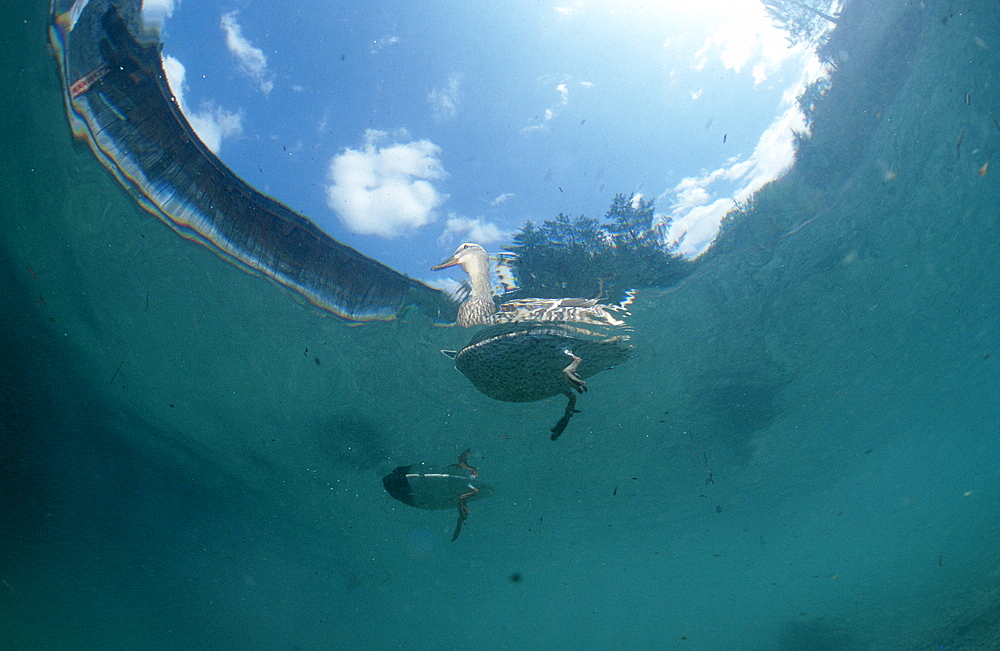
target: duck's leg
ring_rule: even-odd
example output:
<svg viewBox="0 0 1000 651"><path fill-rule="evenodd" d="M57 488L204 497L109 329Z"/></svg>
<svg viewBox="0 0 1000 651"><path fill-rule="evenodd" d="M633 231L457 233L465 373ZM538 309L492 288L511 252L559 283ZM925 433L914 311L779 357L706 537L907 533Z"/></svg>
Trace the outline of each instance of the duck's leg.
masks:
<svg viewBox="0 0 1000 651"><path fill-rule="evenodd" d="M570 350L567 349L563 352L568 355L572 360L570 364L562 370L562 374L567 381L577 392L582 393L587 391L586 382L577 375L576 371L582 361L582 359L574 355Z"/></svg>
<svg viewBox="0 0 1000 651"><path fill-rule="evenodd" d="M569 400L566 408L564 414L557 423L551 430L551 434L550 439L554 441L558 438L565 429L570 419L575 413L579 413L579 410L575 410L576 396L571 392L567 390L566 394Z"/></svg>
<svg viewBox="0 0 1000 651"><path fill-rule="evenodd" d="M467 463L467 457L471 450L467 448L460 456L457 464L451 464L452 467L455 467L469 471L472 479L478 478L478 470Z"/></svg>
<svg viewBox="0 0 1000 651"><path fill-rule="evenodd" d="M468 507L466 503L468 499L476 495L479 491L477 488L470 486L470 491L464 494L459 497L458 507L459 513L458 520L451 541L454 542L458 537L461 531L463 525L469 513Z"/></svg>
<svg viewBox="0 0 1000 651"><path fill-rule="evenodd" d="M468 512L463 512L460 510L456 526L453 533L451 540L453 542L457 539L462 529L462 527L467 517Z"/></svg>

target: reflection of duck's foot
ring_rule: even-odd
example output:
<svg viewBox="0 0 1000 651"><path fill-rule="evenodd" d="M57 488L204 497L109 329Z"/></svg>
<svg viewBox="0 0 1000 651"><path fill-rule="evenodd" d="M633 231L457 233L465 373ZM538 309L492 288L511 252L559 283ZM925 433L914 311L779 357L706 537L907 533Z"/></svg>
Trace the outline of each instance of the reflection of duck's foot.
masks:
<svg viewBox="0 0 1000 651"><path fill-rule="evenodd" d="M582 393L587 391L586 382L575 372L583 360L575 355L568 349L563 352L568 355L572 360L568 366L562 370L562 374L569 383L577 392Z"/></svg>
<svg viewBox="0 0 1000 651"><path fill-rule="evenodd" d="M470 491L460 496L458 504L459 515L456 526L451 541L454 542L458 537L461 531L462 527L468 516L469 511L466 501L480 492L477 488L470 486ZM464 461L464 458L468 451L460 457L460 463Z"/></svg>
<svg viewBox="0 0 1000 651"><path fill-rule="evenodd" d="M457 464L450 464L454 467L460 468L469 471L472 479L478 478L478 470L467 463L467 457L470 452L470 449L466 449L460 456Z"/></svg>
<svg viewBox="0 0 1000 651"><path fill-rule="evenodd" d="M566 394L569 399L569 401L565 410L564 414L557 423L551 430L551 434L550 439L554 441L558 438L565 429L568 424L570 419L575 413L579 413L579 410L575 410L576 396L568 390Z"/></svg>

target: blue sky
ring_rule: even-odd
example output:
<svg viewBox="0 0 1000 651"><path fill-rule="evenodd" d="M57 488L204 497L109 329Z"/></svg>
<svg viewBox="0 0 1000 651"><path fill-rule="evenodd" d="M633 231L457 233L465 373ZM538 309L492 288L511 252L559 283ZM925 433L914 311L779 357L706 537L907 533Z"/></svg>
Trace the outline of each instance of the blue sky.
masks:
<svg viewBox="0 0 1000 651"><path fill-rule="evenodd" d="M592 1L488 3L337 2L321 9L313 3L269 3L246 0L146 0L147 19L162 24L165 69L186 114L203 140L238 174L258 188L306 215L336 238L402 271L427 281L438 277L427 269L468 239L498 251L527 219L539 222L561 212L600 217L618 191L655 199L657 212L674 220L670 235L691 256L708 246L725 211L789 165L791 129L802 127L793 101L803 85L823 72L808 48L789 49L783 33L770 22L758 0Z"/></svg>

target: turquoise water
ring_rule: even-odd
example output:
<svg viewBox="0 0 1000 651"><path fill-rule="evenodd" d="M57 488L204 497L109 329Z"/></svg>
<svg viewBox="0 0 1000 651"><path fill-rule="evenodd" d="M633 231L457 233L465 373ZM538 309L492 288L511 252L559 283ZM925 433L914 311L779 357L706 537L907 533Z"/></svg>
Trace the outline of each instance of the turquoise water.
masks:
<svg viewBox="0 0 1000 651"><path fill-rule="evenodd" d="M632 321L637 358L594 377L567 432L554 444L546 434L564 399L527 404L497 403L476 392L438 350L462 345L468 335L422 319L350 327L302 306L271 283L244 273L145 214L69 132L46 36L46 7L15 3L2 9L3 108L0 332L3 344L0 384L0 523L0 647L13 649L256 648L269 649L406 648L981 649L1000 645L1000 469L1000 277L1000 125L1000 11L972 1L913 5L920 35L906 33L912 60L878 62L897 73L891 95L873 118L847 85L829 101L842 112L817 120L814 157L763 193L716 257L676 291L640 293ZM465 448L494 494L475 502L460 539L450 543L455 514L414 510L386 496L380 478L399 464L452 462Z"/></svg>

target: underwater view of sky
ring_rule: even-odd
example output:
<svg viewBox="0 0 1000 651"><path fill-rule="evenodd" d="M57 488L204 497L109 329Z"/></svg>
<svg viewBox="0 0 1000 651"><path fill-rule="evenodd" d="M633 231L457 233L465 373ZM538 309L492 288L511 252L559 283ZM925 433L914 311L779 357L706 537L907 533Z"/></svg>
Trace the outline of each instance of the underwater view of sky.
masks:
<svg viewBox="0 0 1000 651"><path fill-rule="evenodd" d="M786 33L770 19L759 0L569 1L498 5L475 3L337 2L318 9L315 4L150 0L144 3L144 18L162 31L164 67L179 104L203 142L249 183L310 218L335 238L407 274L431 282L442 280L428 269L465 240L477 241L495 252L528 220L538 223L562 213L600 218L617 192L655 200L657 214L671 221L668 244L689 257L709 247L726 212L787 169L793 157L793 134L806 128L795 100L807 84L826 72L808 43L790 46Z"/></svg>

